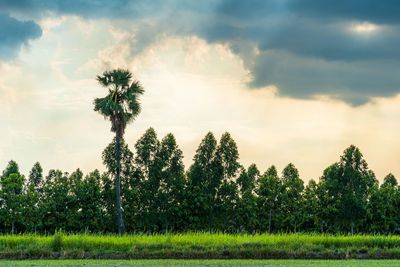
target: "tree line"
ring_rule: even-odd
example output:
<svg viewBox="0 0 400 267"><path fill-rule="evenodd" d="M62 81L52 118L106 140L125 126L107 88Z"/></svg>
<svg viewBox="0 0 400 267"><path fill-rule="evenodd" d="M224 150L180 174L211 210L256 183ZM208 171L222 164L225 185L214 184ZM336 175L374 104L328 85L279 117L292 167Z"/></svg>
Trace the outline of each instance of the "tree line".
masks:
<svg viewBox="0 0 400 267"><path fill-rule="evenodd" d="M185 171L182 152L179 148L173 135L169 134L159 141L154 129L150 127L136 143L132 152L124 141L120 139L121 171L121 207L126 230L130 232L147 232L221 231L230 233L241 232L271 232L371 233L390 234L399 232L400 212L400 190L394 175L388 174L380 186L358 148L352 145L345 150L339 161L326 168L318 182L311 179L306 187L295 166L290 163L279 173L274 165L262 173L254 163L246 169L240 164L237 146L229 133L224 133L218 142L211 131L202 140L194 156L192 165ZM117 165L115 140L103 150L102 158L107 170L103 174L96 170L86 175L79 169L69 174L60 170L50 170L45 177L41 165L36 163L27 177L21 174L16 161L10 161L1 176L0 203L0 232L5 233L19 233L24 232L53 233L57 228L69 232L116 232L117 212L115 200L116 184L114 180Z"/></svg>

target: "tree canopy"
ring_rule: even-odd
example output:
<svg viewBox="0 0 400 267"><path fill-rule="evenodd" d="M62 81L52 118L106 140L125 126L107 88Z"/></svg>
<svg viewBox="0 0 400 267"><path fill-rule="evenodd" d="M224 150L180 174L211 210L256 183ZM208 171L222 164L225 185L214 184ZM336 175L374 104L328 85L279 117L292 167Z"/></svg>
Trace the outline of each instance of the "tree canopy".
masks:
<svg viewBox="0 0 400 267"><path fill-rule="evenodd" d="M263 172L254 163L246 167L240 164L237 146L230 133L224 133L218 141L212 132L207 133L199 145L193 158L193 164L185 171L182 152L174 135L170 133L159 139L154 129L150 128L133 144L128 144L124 139L120 139L121 185L121 207L127 231L152 233L156 232L209 231L238 232L311 232L334 233L372 233L387 234L400 233L400 189L394 174L388 173L380 186L359 149L353 145L344 150L338 161L327 167L318 180L310 180L305 187L299 171L292 162L280 171L273 165ZM27 179L20 172L16 161L10 161L2 172L0 194L0 232L33 232L46 233L61 229L70 232L116 232L117 212L115 199L116 187L114 176L117 167L116 142L116 137L104 150L102 156L106 170L101 174L97 169L85 175L79 168L70 173L51 169L45 177L39 162L35 163Z"/></svg>

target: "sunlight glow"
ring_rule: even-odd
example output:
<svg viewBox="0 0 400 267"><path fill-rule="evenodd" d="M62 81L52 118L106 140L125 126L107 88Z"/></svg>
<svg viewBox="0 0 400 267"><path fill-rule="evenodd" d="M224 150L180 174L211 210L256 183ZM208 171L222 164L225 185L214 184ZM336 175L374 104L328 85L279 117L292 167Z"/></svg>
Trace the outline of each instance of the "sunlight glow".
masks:
<svg viewBox="0 0 400 267"><path fill-rule="evenodd" d="M380 28L378 25L367 22L362 22L364 23L353 24L350 29L354 32L359 33L368 33L373 32L379 29Z"/></svg>

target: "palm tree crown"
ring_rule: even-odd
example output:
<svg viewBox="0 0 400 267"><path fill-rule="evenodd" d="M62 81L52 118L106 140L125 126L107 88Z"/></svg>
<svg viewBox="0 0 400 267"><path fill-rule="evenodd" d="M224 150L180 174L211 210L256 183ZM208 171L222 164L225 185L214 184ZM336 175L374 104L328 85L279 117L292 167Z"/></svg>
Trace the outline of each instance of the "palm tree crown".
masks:
<svg viewBox="0 0 400 267"><path fill-rule="evenodd" d="M94 101L94 110L100 113L106 118L110 119L112 124L111 131L122 137L124 133L127 124L134 120L136 116L140 113L141 109L138 97L143 94L144 90L138 81L132 79L132 74L128 70L118 69L117 70L105 71L102 76L97 76L97 80L102 86L107 87L109 91L108 95L102 98L96 98Z"/></svg>

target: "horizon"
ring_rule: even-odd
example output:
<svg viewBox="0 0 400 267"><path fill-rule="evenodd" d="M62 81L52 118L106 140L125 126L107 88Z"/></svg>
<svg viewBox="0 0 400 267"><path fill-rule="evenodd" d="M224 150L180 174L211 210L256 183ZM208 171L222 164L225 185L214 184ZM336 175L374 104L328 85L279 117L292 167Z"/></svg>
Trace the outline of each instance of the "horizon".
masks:
<svg viewBox="0 0 400 267"><path fill-rule="evenodd" d="M0 1L0 122L3 126L0 135L0 169L4 169L10 160L15 160L26 176L36 161L41 162L45 176L51 168L70 173L79 168L86 174L96 169L105 171L100 154L114 137L109 122L93 111L93 99L107 95L107 91L95 79L105 71L116 68L129 69L146 90L141 98L142 111L134 122L128 125L124 138L132 151L136 141L150 127L154 128L160 141L167 133L173 133L183 153L185 168L189 168L196 150L204 136L211 130L218 141L223 132L229 132L238 145L240 163L246 168L254 162L262 173L273 164L280 172L290 162L296 166L306 184L311 179L318 181L325 168L338 161L344 150L352 144L357 146L380 182L389 172L400 178L400 167L397 163L400 153L398 118L400 114L400 81L396 71L400 65L400 53L397 48L400 34L399 3L387 0L388 6L372 1L338 1L323 5L314 0L294 1L205 1L200 3L176 1L97 1L83 0L66 4L62 1Z"/></svg>

